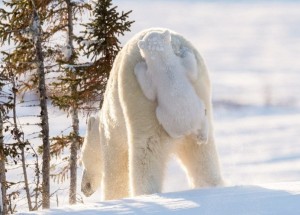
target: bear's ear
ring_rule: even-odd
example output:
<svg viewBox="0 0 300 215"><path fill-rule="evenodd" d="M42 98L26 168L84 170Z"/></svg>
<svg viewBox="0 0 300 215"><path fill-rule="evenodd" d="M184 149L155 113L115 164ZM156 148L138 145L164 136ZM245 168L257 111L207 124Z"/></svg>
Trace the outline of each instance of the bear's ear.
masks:
<svg viewBox="0 0 300 215"><path fill-rule="evenodd" d="M171 35L169 30L165 30L162 34L163 35L164 41L169 42L171 41Z"/></svg>
<svg viewBox="0 0 300 215"><path fill-rule="evenodd" d="M138 46L141 50L145 49L145 47L146 43L145 45L146 42L142 40L138 41Z"/></svg>
<svg viewBox="0 0 300 215"><path fill-rule="evenodd" d="M89 130L91 130L93 125L94 125L95 119L96 121L95 117L91 117L93 116L89 117L87 126L87 130L91 131Z"/></svg>

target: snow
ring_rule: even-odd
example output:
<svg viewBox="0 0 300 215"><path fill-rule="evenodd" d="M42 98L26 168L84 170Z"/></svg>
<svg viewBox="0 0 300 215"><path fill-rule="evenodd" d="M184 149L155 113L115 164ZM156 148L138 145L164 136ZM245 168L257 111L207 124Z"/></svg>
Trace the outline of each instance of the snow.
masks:
<svg viewBox="0 0 300 215"><path fill-rule="evenodd" d="M64 46L63 45L62 49L61 49L65 60L68 61L69 61L72 55L72 50L70 45L68 44Z"/></svg>
<svg viewBox="0 0 300 215"><path fill-rule="evenodd" d="M92 0L71 0L71 3L87 3Z"/></svg>
<svg viewBox="0 0 300 215"><path fill-rule="evenodd" d="M238 186L208 189L194 190L172 193L156 194L118 200L93 203L82 204L44 211L43 212L19 213L24 215L43 214L128 214L192 214L215 215L220 214L224 215L243 214L256 214L282 215L284 214L293 215L300 214L300 209L299 205L300 199L300 182L288 183L272 184L256 186Z"/></svg>
<svg viewBox="0 0 300 215"><path fill-rule="evenodd" d="M224 2L212 3L197 1L140 1L118 0L114 2L121 11L134 10L130 16L135 22L132 29L121 41L125 42L140 30L150 27L166 27L178 32L191 40L203 56L210 71L212 81L216 140L224 177L230 187L179 192L189 189L185 173L174 158L170 160L164 184L164 192L174 192L99 203L100 191L88 198L82 197L85 204L55 209L55 200L52 198L52 210L48 212L40 212L40 214L64 214L71 213L94 214L100 211L104 214L149 213L174 214L220 214L224 215L241 214L283 214L292 215L300 214L299 198L300 184L300 83L300 32L299 28L300 16L300 3L291 1L278 1L271 3L265 1L252 3ZM69 125L70 120L56 110L50 110L50 118L51 135L57 134ZM60 205L67 204L68 200L67 190L68 184L59 185L51 183L53 190L62 189L58 194ZM80 131L83 136L85 129L85 119L81 119ZM30 133L38 127L24 128L24 132ZM79 168L79 186L82 172ZM35 120L26 118L21 120L31 121Z"/></svg>

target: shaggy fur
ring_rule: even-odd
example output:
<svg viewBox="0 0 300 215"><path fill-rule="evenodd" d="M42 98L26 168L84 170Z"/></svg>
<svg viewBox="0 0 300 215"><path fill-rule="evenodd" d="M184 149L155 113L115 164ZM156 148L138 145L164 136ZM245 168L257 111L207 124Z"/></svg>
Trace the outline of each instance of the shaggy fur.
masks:
<svg viewBox="0 0 300 215"><path fill-rule="evenodd" d="M146 62L142 61L135 66L135 74L143 92L148 99L152 101L157 101L158 105L156 109L156 114L157 118L169 135L173 138L179 138L191 134L198 136L199 143L206 143L208 138L207 119L204 104L196 93L192 83L197 80L198 73L197 62L195 56L192 51L183 46L179 51L179 56L176 56L172 48L170 32L167 30L161 33L159 32L150 32L146 34L142 40L138 42L141 54Z"/></svg>
<svg viewBox="0 0 300 215"><path fill-rule="evenodd" d="M173 153L178 157L187 173L191 186L195 188L198 187L215 186L223 184L220 172L218 157L214 141L210 82L206 67L202 58L193 45L177 33L171 32L171 41L173 52L179 57L182 49L190 50L194 54L197 64L197 75L193 75L193 86L197 96L203 101L206 111L208 122L208 137L207 144L198 144L196 139L191 135L187 135L181 138L171 138L158 121L156 115L157 102L149 99L145 96L140 86L134 73L135 66L140 62L144 61L139 49L138 44L148 33L153 32L163 33L166 29L149 29L134 36L122 49L115 60L108 82L105 94L105 99L99 117L99 129L100 143L90 143L94 146L98 144L101 146L99 157L101 157L101 163L95 162L96 158L93 153L85 159L83 161L87 173L91 169L99 169L103 175L95 180L102 181L102 198L105 200L161 192L165 169L170 154ZM95 191L95 186L88 192L91 193ZM99 153L99 149L93 152Z"/></svg>
<svg viewBox="0 0 300 215"><path fill-rule="evenodd" d="M84 196L89 196L93 194L96 189L100 186L102 175L102 156L100 155L101 151L100 137L99 126L99 117L90 117L87 124L87 129L86 134L83 145L81 157L81 161L84 166L84 170L82 178L81 187L81 191L86 195Z"/></svg>

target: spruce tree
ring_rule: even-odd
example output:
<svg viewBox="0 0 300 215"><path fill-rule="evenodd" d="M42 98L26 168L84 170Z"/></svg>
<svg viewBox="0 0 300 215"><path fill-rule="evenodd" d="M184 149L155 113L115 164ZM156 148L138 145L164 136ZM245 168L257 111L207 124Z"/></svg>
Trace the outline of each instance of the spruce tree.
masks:
<svg viewBox="0 0 300 215"><path fill-rule="evenodd" d="M35 89L39 94L40 107L41 109L40 113L43 155L42 166L42 175L43 179L42 186L42 204L43 208L49 208L50 204L50 192L49 173L50 169L49 138L49 130L47 104L47 98L45 78L44 57L44 52L42 48L42 43L48 37L42 31L43 20L46 16L45 12L42 10L42 6L46 6L39 0L31 0L23 1L13 0L4 2L6 8L2 8L0 12L0 42L11 44L15 46L9 53L5 53L6 57L3 61L10 62L12 73L16 76L23 74L29 75L29 81L24 84L24 88ZM35 6L37 2L39 6Z"/></svg>
<svg viewBox="0 0 300 215"><path fill-rule="evenodd" d="M0 74L0 172L1 194L1 199L2 199L0 207L0 214L7 214L7 202L6 197L7 193L6 172L6 153L7 155L4 139L4 133L5 127L4 125L7 120L7 116L12 107L12 99L11 94L7 92L2 89L7 86L9 83L10 75L6 73L3 69L3 65L1 65Z"/></svg>
<svg viewBox="0 0 300 215"><path fill-rule="evenodd" d="M40 115L41 119L42 134L43 148L43 156L42 163L43 161L42 170L43 181L42 184L42 193L43 197L42 204L43 208L50 208L50 153L49 130L49 126L47 102L47 98L45 78L44 59L42 47L41 29L41 21L36 8L34 8L33 13L33 20L32 25L36 27L33 30L33 38L36 56L38 78L39 82L38 89L40 97L40 103L41 111Z"/></svg>
<svg viewBox="0 0 300 215"><path fill-rule="evenodd" d="M118 13L115 6L109 0L101 0L94 3L93 17L90 22L83 26L85 29L79 38L73 30L76 23L86 9L91 9L90 5L81 1L63 0L13 0L4 2L5 8L0 9L0 43L13 45L9 52L4 52L5 57L3 61L9 64L10 69L15 77L27 74L20 91L30 90L38 93L41 107L40 115L41 121L42 145L41 150L43 154L42 165L43 180L42 185L42 208L50 208L50 186L49 182L50 164L50 149L55 155L63 148L70 145L70 159L67 168L70 172L70 204L76 203L76 168L78 146L82 143L82 139L79 135L79 113L82 109L90 111L95 105L99 106L96 101L102 101L102 97L113 62L118 52L121 48L118 37L128 31L133 21L126 21L131 11ZM51 90L51 103L70 114L72 119L72 131L68 136L52 138L54 143L49 149L49 131L47 103L48 97L46 90ZM56 36L66 34L67 41L64 47L59 44L54 45L47 42ZM50 87L46 81L46 72L55 71L52 76L55 80ZM79 61L82 51L88 61L83 63ZM38 208L37 193L34 205L28 208L34 209ZM74 41L80 42L78 46ZM36 194L39 190L40 189L35 189ZM9 210L14 211L14 207Z"/></svg>
<svg viewBox="0 0 300 215"><path fill-rule="evenodd" d="M84 82L81 93L84 97L90 101L100 101L99 105L101 109L103 100L103 96L109 76L114 60L121 48L120 42L118 37L124 35L126 31L130 31L131 24L135 21L128 21L129 14L133 11L117 13L117 6L114 7L111 0L98 0L95 1L92 13L92 18L89 23L82 25L86 28L83 32L83 37L78 38L78 40L84 53L87 58L91 59L92 63L83 69L83 73L81 74L83 82Z"/></svg>
<svg viewBox="0 0 300 215"><path fill-rule="evenodd" d="M72 132L67 136L54 138L53 149L59 151L61 147L66 147L69 142L70 146L70 187L69 200L70 204L76 203L76 193L77 151L82 140L79 134L79 130L78 126L79 122L78 118L79 110L90 111L98 98L101 102L101 96L104 91L107 79L115 57L120 49L120 43L117 38L121 33L123 35L124 31L128 30L132 22L126 21L127 16L130 12L120 14L116 12L116 7L112 7L111 1L98 1L94 6L95 9L92 11L94 18L90 23L83 25L86 29L84 35L80 37L75 35L73 28L79 12L89 8L87 4L72 3L68 0L64 0L66 4L66 12L67 16L61 18L62 22L66 24L67 40L66 47L63 48L62 58L58 60L60 67L61 74L52 84L55 90L51 97L53 104L61 109L68 111L72 119ZM79 62L78 56L83 49L86 56L92 63ZM94 40L92 46L86 46L86 41ZM74 44L74 39L80 43L81 47L77 48L76 44ZM96 34L88 34L94 32ZM54 155L57 152L53 151Z"/></svg>
<svg viewBox="0 0 300 215"><path fill-rule="evenodd" d="M59 0L59 6L64 13L63 13L56 17L60 20L56 20L60 29L67 32L65 44L61 51L61 57L57 61L59 65L59 74L56 80L51 84L53 87L51 98L54 105L63 110L68 111L72 121L72 132L67 136L53 138L52 149L60 150L60 147L65 147L70 146L69 167L70 177L69 200L70 204L76 204L77 184L77 154L79 146L82 142L82 139L79 134L79 108L81 104L78 93L80 78L78 74L81 67L82 67L78 61L78 54L74 45L75 34L74 31L74 23L77 19L78 15L90 7L87 4L78 2L73 2L69 0ZM53 155L57 153L52 150Z"/></svg>

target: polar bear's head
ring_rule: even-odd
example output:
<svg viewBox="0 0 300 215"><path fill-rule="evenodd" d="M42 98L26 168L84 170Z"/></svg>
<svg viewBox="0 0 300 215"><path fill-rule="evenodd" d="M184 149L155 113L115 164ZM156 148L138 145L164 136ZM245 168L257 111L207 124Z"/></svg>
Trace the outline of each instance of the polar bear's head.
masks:
<svg viewBox="0 0 300 215"><path fill-rule="evenodd" d="M170 31L166 30L162 32L155 32L157 31L147 33L143 38L143 39L138 42L138 46L140 50L142 56L146 59L155 59L155 57L164 54L170 50L171 47L172 49L171 42L171 36Z"/></svg>
<svg viewBox="0 0 300 215"><path fill-rule="evenodd" d="M102 168L101 147L100 138L99 121L99 117L90 117L88 120L87 129L82 150L81 159L84 167L82 179L81 184L81 190L85 196L89 196L93 194L99 187L101 183L102 177Z"/></svg>

